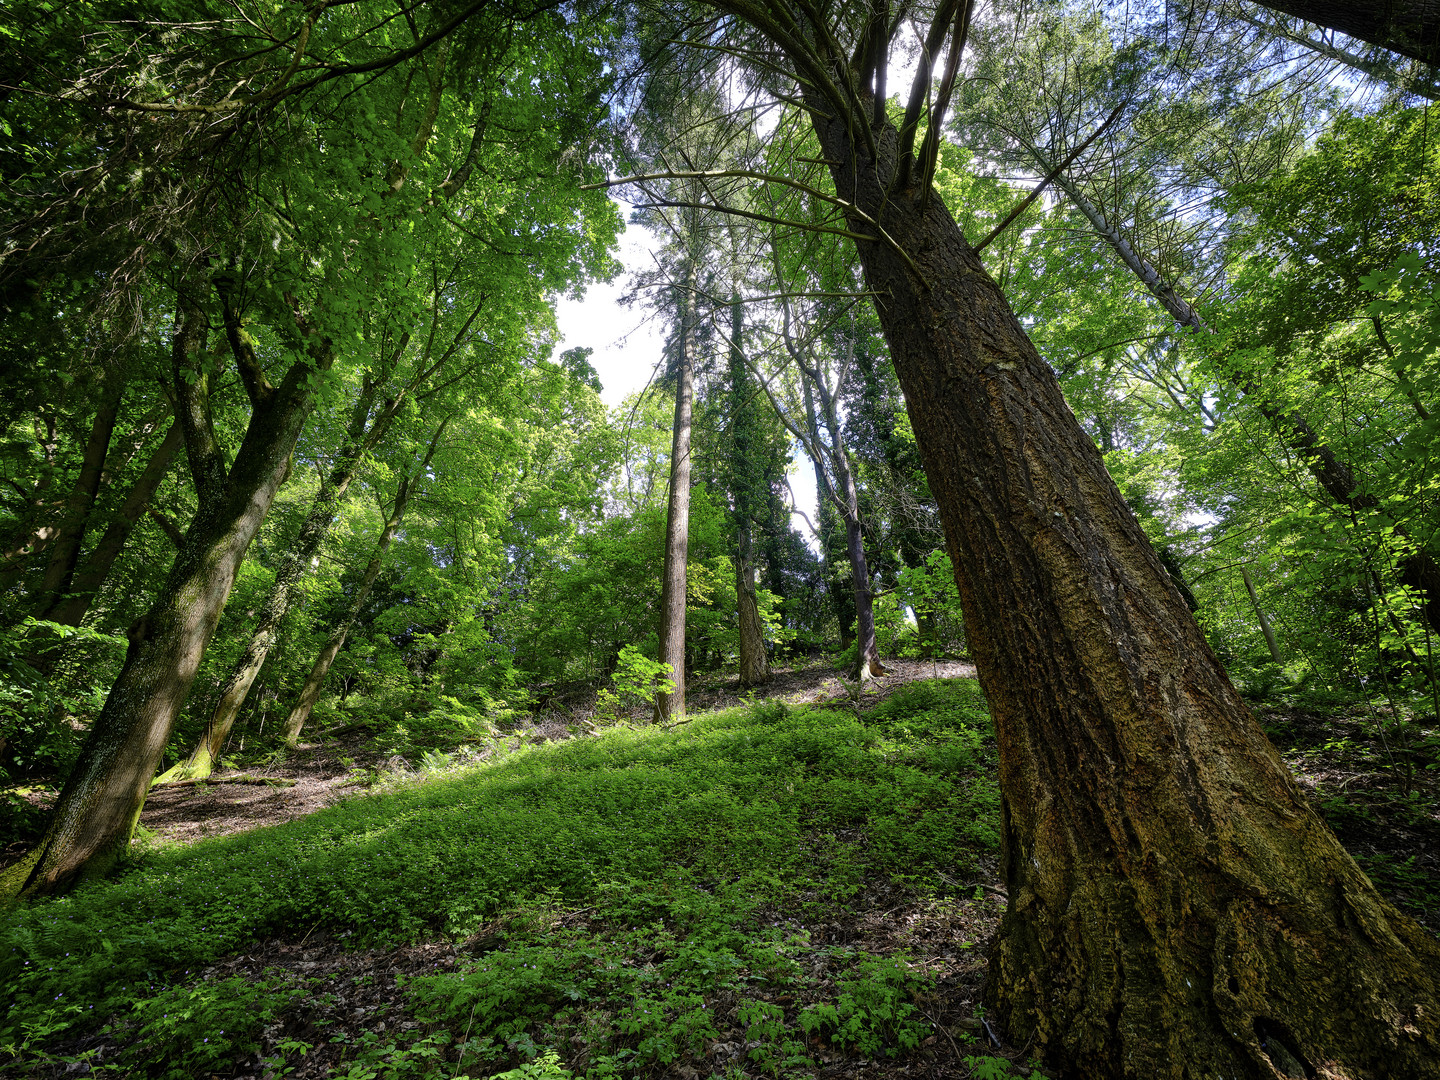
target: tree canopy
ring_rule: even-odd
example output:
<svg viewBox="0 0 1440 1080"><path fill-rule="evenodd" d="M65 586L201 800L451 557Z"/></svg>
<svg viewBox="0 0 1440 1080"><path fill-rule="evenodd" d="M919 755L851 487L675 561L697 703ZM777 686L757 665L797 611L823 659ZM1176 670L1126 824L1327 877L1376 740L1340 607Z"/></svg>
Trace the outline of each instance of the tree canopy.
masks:
<svg viewBox="0 0 1440 1080"><path fill-rule="evenodd" d="M1430 1076L1440 1052L1440 945L1380 894L1306 799L1241 696L1370 703L1405 754L1434 735L1440 626L1440 138L1432 127L1439 24L1432 5L1212 4L815 3L805 0L602 3L328 0L310 4L46 2L0 15L0 324L0 767L13 782L2 810L26 844L0 871L4 897L40 898L104 876L125 858L152 783L194 782L247 753L289 753L305 732L363 729L400 756L466 740L548 709L589 709L603 720L643 702L666 724L686 717L685 688L699 678L759 688L789 661L827 651L864 686L893 658L973 657L994 723L1006 910L984 990L990 1037L1026 1046L1057 1075ZM614 192L657 244L629 288L669 334L644 388L607 410L586 341L559 352L554 302L619 274ZM812 470L821 496L812 520L790 480ZM54 792L43 814L20 788Z"/></svg>

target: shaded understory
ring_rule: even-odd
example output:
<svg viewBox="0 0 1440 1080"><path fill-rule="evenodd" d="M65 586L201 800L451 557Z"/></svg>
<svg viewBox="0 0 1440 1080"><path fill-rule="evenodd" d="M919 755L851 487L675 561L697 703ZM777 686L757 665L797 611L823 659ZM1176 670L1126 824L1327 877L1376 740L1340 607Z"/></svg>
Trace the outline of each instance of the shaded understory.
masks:
<svg viewBox="0 0 1440 1080"><path fill-rule="evenodd" d="M1020 1051L991 1045L977 1006L987 949L1005 902L999 888L993 746L983 699L972 679L890 680L855 704L829 671L789 672L778 697L735 706L739 688L719 685L694 692L704 705L730 705L667 730L621 723L601 729L581 710L469 745L401 760L357 733L319 742L266 772L296 785L213 784L156 793L145 818L153 833L191 839L285 817L287 824L188 843L156 843L120 877L10 915L4 929L0 976L18 997L0 1033L0 1076L482 1077L521 1067L527 1076L1029 1076ZM1424 730L1387 728L1364 710L1322 717L1294 709L1264 712L1273 737L1323 811L1384 892L1433 930L1440 926L1440 843L1434 741Z"/></svg>

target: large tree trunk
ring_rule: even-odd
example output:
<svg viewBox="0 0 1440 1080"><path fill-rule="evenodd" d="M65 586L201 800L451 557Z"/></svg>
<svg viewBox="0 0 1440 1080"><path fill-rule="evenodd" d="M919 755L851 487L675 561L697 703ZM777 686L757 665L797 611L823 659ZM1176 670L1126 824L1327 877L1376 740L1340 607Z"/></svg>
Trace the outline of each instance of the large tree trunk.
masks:
<svg viewBox="0 0 1440 1080"><path fill-rule="evenodd" d="M861 213L848 213L852 230L885 237L857 244L897 371L954 562L967 628L998 736L1008 906L986 989L988 1016L1004 1035L1068 1077L1273 1077L1286 1054L1310 1075L1433 1078L1440 1067L1440 944L1379 897L1306 800L1231 685L1043 361L937 196L922 190L885 190L896 169L897 135L888 125L876 132L879 161L851 143L852 127L817 98L812 116L837 186Z"/></svg>
<svg viewBox="0 0 1440 1080"><path fill-rule="evenodd" d="M253 406L251 419L232 466L227 470L210 419L208 380L203 364L208 323L203 284L194 281L180 290L172 354L177 420L182 426L199 505L176 560L151 609L130 629L130 644L122 669L59 797L48 830L37 848L0 878L0 895L47 893L64 887L78 878L104 872L126 852L158 762L219 619L240 564L289 468L289 457L314 400L313 373L332 362L328 346L314 348L313 363L296 362L279 388L266 383L251 352L237 360L245 371Z"/></svg>
<svg viewBox="0 0 1440 1080"><path fill-rule="evenodd" d="M226 681L202 735L188 757L155 779L156 785L209 777L258 675L279 638L283 622L299 596L301 583L329 531L339 504L348 491L366 447L372 444L374 432L365 430L373 400L373 385L368 383L352 410L347 436L328 477L323 480L300 531L284 557L246 645ZM382 413L375 426L386 428L393 413Z"/></svg>
<svg viewBox="0 0 1440 1080"><path fill-rule="evenodd" d="M677 385L673 427L666 537L660 604L658 661L671 665L674 688L671 692L657 695L655 706L656 721L680 719L685 713L685 638L691 459L690 449L692 416L694 350L694 321L693 266L686 263L686 279L679 296L680 321L677 363Z"/></svg>
<svg viewBox="0 0 1440 1080"><path fill-rule="evenodd" d="M1363 41L1386 48L1433 66L1440 66L1440 3L1435 0L1372 0L1358 4L1352 0L1257 0L1261 5L1340 32Z"/></svg>

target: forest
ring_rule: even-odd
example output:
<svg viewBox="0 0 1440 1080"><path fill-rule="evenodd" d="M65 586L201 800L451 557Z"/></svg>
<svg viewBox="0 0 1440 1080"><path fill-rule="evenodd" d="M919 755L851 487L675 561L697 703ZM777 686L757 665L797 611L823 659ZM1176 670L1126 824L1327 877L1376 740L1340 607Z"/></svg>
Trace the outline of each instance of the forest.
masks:
<svg viewBox="0 0 1440 1080"><path fill-rule="evenodd" d="M340 1077L346 1080L875 1077L1420 1080L1440 1077L1440 52L1440 11L1432 1L1070 0L36 0L0 10L0 1018L0 1077ZM555 309L604 282L663 333L620 405L606 405L593 341L562 340ZM639 265L619 261L626 226L650 248Z"/></svg>

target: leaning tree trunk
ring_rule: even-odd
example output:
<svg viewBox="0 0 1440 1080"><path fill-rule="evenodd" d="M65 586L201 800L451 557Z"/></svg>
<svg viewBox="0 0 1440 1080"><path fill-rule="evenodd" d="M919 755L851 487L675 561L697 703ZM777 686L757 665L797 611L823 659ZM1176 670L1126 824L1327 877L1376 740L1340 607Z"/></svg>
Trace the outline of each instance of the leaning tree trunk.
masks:
<svg viewBox="0 0 1440 1080"><path fill-rule="evenodd" d="M345 642L384 564L384 557L398 524L398 518L391 518L381 535L376 553L370 561L343 617L329 635L304 683L301 692L284 725L283 742L292 747L298 743L299 735L318 701L329 671Z"/></svg>
<svg viewBox="0 0 1440 1080"><path fill-rule="evenodd" d="M208 377L203 368L208 319L199 285L182 290L172 351L177 420L182 426L200 505L166 581L148 612L130 628L130 643L123 666L59 797L45 836L31 853L0 876L0 895L52 893L79 878L103 873L126 852L158 762L216 626L245 553L288 470L290 455L314 401L313 373L332 362L329 347L317 347L311 363L296 362L278 388L265 383L251 354L238 359L253 385L251 419L232 466L227 470L210 420Z"/></svg>
<svg viewBox="0 0 1440 1080"><path fill-rule="evenodd" d="M1265 612L1260 604L1253 582L1247 568L1242 564L1240 568L1243 581L1246 588L1259 624L1267 644L1272 660L1277 664L1284 663L1274 631Z"/></svg>
<svg viewBox="0 0 1440 1080"><path fill-rule="evenodd" d="M208 778L258 675L279 637L282 624L297 599L303 578L329 531L337 507L353 479L361 450L358 440L347 445L329 478L323 483L298 534L282 562L245 647L230 673L204 730L190 756L155 779L156 785Z"/></svg>
<svg viewBox="0 0 1440 1080"><path fill-rule="evenodd" d="M287 745L294 746L319 697L329 670L345 641L351 627L358 616L383 566L386 553L403 519L409 499L413 493L415 479L426 473L449 419L435 432L426 456L413 474L402 477L399 483L393 508L385 523L378 541L376 552L368 564L343 617L328 637L308 675L298 699L286 720L283 738Z"/></svg>
<svg viewBox="0 0 1440 1080"><path fill-rule="evenodd" d="M685 645L691 457L690 453L694 354L694 296L690 288L694 270L687 263L687 279L681 292L676 401L674 415L666 537L660 604L658 661L670 664L674 687L671 692L657 695L655 703L656 722L682 718L685 713Z"/></svg>
<svg viewBox="0 0 1440 1080"><path fill-rule="evenodd" d="M161 443L152 454L98 542L82 564L74 572L65 595L59 598L39 617L65 625L78 626L89 609L139 518L147 509L183 442L180 424L172 424Z"/></svg>
<svg viewBox="0 0 1440 1080"><path fill-rule="evenodd" d="M1000 1031L1066 1077L1273 1079L1287 1054L1311 1075L1420 1079L1440 1072L1440 944L1379 896L1309 804L1225 675L1043 361L938 197L927 189L885 190L896 170L897 134L889 124L875 132L879 161L851 142L853 127L817 96L812 119L853 230L878 238L857 245L901 385L953 560L968 632L998 734L1008 906L986 988L987 1015Z"/></svg>
<svg viewBox="0 0 1440 1080"><path fill-rule="evenodd" d="M41 594L35 606L37 612L46 612L70 589L92 508L100 488L106 460L126 383L126 373L118 362L112 364L105 372L90 433L85 446L77 479L64 505L50 551L41 587Z"/></svg>

